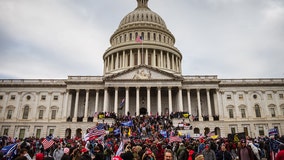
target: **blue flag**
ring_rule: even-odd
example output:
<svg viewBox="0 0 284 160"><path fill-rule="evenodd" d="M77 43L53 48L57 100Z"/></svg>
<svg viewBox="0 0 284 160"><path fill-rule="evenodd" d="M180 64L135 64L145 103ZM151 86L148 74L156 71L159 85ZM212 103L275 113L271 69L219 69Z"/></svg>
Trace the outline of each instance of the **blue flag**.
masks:
<svg viewBox="0 0 284 160"><path fill-rule="evenodd" d="M121 132L119 128L114 130L114 135L120 135Z"/></svg>
<svg viewBox="0 0 284 160"><path fill-rule="evenodd" d="M13 144L6 146L1 149L2 154L3 152L4 157L8 158L7 159L7 160L11 160L17 153L17 143L16 143L14 144Z"/></svg>
<svg viewBox="0 0 284 160"><path fill-rule="evenodd" d="M121 126L126 126L131 127L129 126L134 126L133 121L131 119L130 121L124 122L121 123Z"/></svg>
<svg viewBox="0 0 284 160"><path fill-rule="evenodd" d="M160 133L164 138L165 138L169 137L167 135L167 131L163 130L161 130Z"/></svg>

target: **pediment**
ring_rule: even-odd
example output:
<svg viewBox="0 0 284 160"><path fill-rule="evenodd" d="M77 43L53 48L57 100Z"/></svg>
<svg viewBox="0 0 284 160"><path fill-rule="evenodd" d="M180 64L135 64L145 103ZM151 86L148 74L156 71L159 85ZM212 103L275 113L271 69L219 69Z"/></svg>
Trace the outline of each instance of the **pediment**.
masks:
<svg viewBox="0 0 284 160"><path fill-rule="evenodd" d="M135 67L119 73L113 75L108 77L106 77L106 79L111 80L174 80L179 79L181 78L170 73L157 69L151 67L143 66L138 66L140 67Z"/></svg>

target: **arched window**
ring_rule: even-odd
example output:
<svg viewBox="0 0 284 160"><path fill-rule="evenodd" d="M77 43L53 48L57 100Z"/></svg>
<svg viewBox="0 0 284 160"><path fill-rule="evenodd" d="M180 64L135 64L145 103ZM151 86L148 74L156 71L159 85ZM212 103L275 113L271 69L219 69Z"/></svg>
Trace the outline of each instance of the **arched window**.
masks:
<svg viewBox="0 0 284 160"><path fill-rule="evenodd" d="M25 106L24 109L22 119L28 119L29 110L29 106Z"/></svg>
<svg viewBox="0 0 284 160"><path fill-rule="evenodd" d="M130 33L129 36L129 40L132 40L132 33Z"/></svg>
<svg viewBox="0 0 284 160"><path fill-rule="evenodd" d="M147 40L150 40L150 32L148 32Z"/></svg>
<svg viewBox="0 0 284 160"><path fill-rule="evenodd" d="M261 115L260 108L258 104L256 104L255 107L255 111L256 117L261 117Z"/></svg>

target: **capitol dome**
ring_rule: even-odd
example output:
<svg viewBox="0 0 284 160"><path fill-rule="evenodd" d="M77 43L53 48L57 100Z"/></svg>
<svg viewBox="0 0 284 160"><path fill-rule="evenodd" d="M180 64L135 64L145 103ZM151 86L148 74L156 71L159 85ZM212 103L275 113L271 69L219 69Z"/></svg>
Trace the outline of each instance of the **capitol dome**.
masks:
<svg viewBox="0 0 284 160"><path fill-rule="evenodd" d="M103 56L104 64L104 77L108 77L121 72L128 70L135 67L136 68L140 66L147 66L151 68L156 69L172 74L176 76L181 76L181 64L182 56L178 49L174 46L175 42L175 38L173 34L168 30L166 25L163 19L156 13L151 10L148 6L148 0L137 0L137 7L123 18L115 32L114 32L110 38L110 42L111 46L107 49Z"/></svg>

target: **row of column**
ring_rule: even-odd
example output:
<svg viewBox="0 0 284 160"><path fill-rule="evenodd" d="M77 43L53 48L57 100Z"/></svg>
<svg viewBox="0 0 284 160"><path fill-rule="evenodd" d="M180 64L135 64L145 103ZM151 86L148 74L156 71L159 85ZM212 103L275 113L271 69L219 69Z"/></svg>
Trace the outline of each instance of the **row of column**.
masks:
<svg viewBox="0 0 284 160"><path fill-rule="evenodd" d="M169 52L165 52L161 50L160 50L159 54L154 48L153 53L149 53L149 51L147 48L143 49L143 46L142 48L137 50L137 53L133 53L133 50L131 49L129 54L124 51L122 51L122 55L120 52L114 53L109 56L107 56L104 63L105 65L105 72L111 71L114 70L121 68L132 67L134 66L134 54L137 54L137 65L143 64L147 65L151 65L157 67L171 69L177 72L181 72L180 67L181 66L179 57ZM150 56L150 63L148 58Z"/></svg>
<svg viewBox="0 0 284 160"><path fill-rule="evenodd" d="M108 104L109 100L108 88L104 88L104 96L103 111L110 111L109 106L114 106L114 112L118 114L118 87L115 87L114 101L114 105ZM157 87L157 110L160 115L162 113L161 92L161 87ZM76 90L75 103L73 122L77 121L78 110L79 98L79 90ZM206 90L207 103L209 120L212 120L212 114L210 96L210 89ZM197 93L198 115L200 122L202 119L201 99L200 96L200 89L196 89ZM89 104L88 106L89 96L89 90L86 90L85 104L84 113L84 117L83 121L87 121L88 115L88 110ZM183 111L183 102L182 89L183 88L179 87L178 92L178 109L179 111ZM168 103L169 112L170 114L173 110L172 97L172 88L168 86ZM125 87L125 116L129 110L129 87ZM140 108L140 87L136 87L136 108L135 110L138 115ZM150 91L151 87L147 87L147 111L151 111L151 100ZM190 93L190 89L187 90L188 112L192 114L191 98ZM95 111L96 112L98 112L98 110L99 90L96 90ZM67 105L64 107L65 109L64 113L66 118L67 106L68 98L65 98L66 102L63 104ZM217 91L217 101L219 107L219 95ZM69 95L69 92L67 92L66 97L70 96Z"/></svg>

